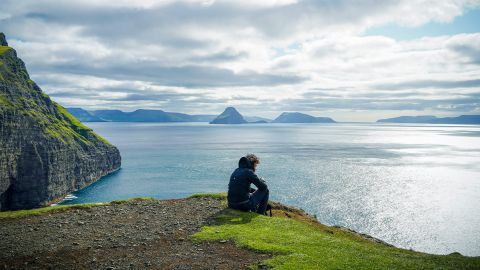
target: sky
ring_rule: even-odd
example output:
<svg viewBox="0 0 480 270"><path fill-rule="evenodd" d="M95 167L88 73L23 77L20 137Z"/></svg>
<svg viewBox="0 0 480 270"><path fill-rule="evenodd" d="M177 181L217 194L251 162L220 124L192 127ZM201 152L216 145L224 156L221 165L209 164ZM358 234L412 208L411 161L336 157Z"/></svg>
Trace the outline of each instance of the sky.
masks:
<svg viewBox="0 0 480 270"><path fill-rule="evenodd" d="M79 107L90 110L101 109L117 109L128 111L139 109L155 109L196 114L220 114L226 106L234 106L244 115L274 118L284 111L295 111L333 118L338 121L373 121L382 118L404 115L425 115L452 116L464 114L480 114L480 0L386 0L380 1L314 0L249 0L209 1L186 0L182 1L74 0L68 1L46 0L0 0L0 31L6 34L8 42L25 62L31 77L53 99L66 107Z"/></svg>

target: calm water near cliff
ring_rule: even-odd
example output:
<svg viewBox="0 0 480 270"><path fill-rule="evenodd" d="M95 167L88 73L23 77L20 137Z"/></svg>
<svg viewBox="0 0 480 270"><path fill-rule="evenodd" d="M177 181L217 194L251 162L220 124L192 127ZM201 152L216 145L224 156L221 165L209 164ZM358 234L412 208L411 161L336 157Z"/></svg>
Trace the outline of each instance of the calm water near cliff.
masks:
<svg viewBox="0 0 480 270"><path fill-rule="evenodd" d="M250 152L256 153L262 160L257 173L267 179L273 199L302 208L317 216L322 223L340 225L374 236L397 246L426 252L444 254L457 251L465 255L480 256L480 126L359 124L267 124L232 126L210 125L203 123L86 123L119 148L123 159L121 170L72 195L77 198L63 203L100 202L139 196L161 198L178 198L201 192L225 192L230 174L236 167L239 157Z"/></svg>

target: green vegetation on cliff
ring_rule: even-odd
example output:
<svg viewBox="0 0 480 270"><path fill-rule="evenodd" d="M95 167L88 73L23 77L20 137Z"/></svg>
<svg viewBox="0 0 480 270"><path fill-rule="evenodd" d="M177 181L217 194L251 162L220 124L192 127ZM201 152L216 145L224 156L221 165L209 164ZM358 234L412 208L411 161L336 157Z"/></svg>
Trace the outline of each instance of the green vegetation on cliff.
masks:
<svg viewBox="0 0 480 270"><path fill-rule="evenodd" d="M62 205L58 205L27 210L7 211L0 212L0 219L23 218L21 217L33 216L58 212L60 212L72 209L87 209L93 207L102 206L106 206L114 204L118 204L127 203L133 201L137 201L154 200L153 198L145 197L136 197L131 199L119 200L115 200L109 203L90 203L78 204Z"/></svg>
<svg viewBox="0 0 480 270"><path fill-rule="evenodd" d="M43 206L56 199L90 184L105 175L118 169L121 164L121 158L118 149L96 134L92 130L82 124L63 107L51 100L29 76L24 63L13 48L9 47L4 35L0 32L0 120L0 186L0 211L33 208Z"/></svg>
<svg viewBox="0 0 480 270"><path fill-rule="evenodd" d="M8 93L0 93L0 104L3 110L14 110L23 115L30 117L41 129L46 136L56 139L67 144L74 142L78 142L82 144L93 144L96 140L109 145L109 142L99 136L90 129L84 125L73 116L63 107L51 100L49 96L41 91L39 87L31 80L23 65L22 61L16 58L14 50L7 46L0 46L0 81L7 85L14 85L17 89L21 91L22 95L18 96L9 96Z"/></svg>
<svg viewBox="0 0 480 270"><path fill-rule="evenodd" d="M11 47L7 46L0 46L0 55L2 55L7 52L7 51L11 49Z"/></svg>
<svg viewBox="0 0 480 270"><path fill-rule="evenodd" d="M194 241L231 239L239 246L262 252L273 253L274 257L263 262L275 269L480 269L480 257L466 257L458 254L446 255L435 255L412 251L389 246L383 243L370 240L355 233L344 229L322 225L304 214L287 213L283 210L274 210L274 218L230 209L226 209L215 217L215 224L203 227L201 231L194 235Z"/></svg>
<svg viewBox="0 0 480 270"><path fill-rule="evenodd" d="M226 198L227 194L226 192L221 192L223 193L197 193L190 196L190 198L200 198L204 197L211 198L218 200L221 200L226 202Z"/></svg>

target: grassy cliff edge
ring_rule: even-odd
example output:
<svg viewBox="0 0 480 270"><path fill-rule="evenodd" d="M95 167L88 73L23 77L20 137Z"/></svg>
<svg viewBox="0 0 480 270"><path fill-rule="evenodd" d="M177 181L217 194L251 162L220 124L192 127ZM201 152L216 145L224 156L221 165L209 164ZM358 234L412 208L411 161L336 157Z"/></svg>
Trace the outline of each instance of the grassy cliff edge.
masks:
<svg viewBox="0 0 480 270"><path fill-rule="evenodd" d="M448 255L436 255L397 248L379 241L343 228L327 226L320 223L315 219L301 210L273 202L273 218L229 209L225 207L225 194L194 194L187 200L192 204L197 204L206 198L219 201L222 206L219 211L190 238L195 243L232 241L239 247L261 253L273 254L273 256L257 265L252 265L252 269L261 266L277 269L480 269L480 257L468 257L455 253ZM142 201L146 203L158 201L150 198L136 198L129 200L123 200L100 204L85 204L56 206L30 210L0 212L0 219L11 219L75 209L89 209L96 206L106 207L136 201Z"/></svg>
<svg viewBox="0 0 480 270"><path fill-rule="evenodd" d="M455 253L448 255L435 255L398 248L387 244L374 238L342 228L323 225L302 210L282 205L277 203L273 203L273 217L268 217L251 213L238 211L227 208L219 213L211 224L203 227L201 231L193 235L194 241L212 241L226 239L232 240L239 246L260 252L273 253L274 257L263 262L268 266L277 269L480 269L480 257L468 257ZM221 197L217 194L205 194L217 198Z"/></svg>

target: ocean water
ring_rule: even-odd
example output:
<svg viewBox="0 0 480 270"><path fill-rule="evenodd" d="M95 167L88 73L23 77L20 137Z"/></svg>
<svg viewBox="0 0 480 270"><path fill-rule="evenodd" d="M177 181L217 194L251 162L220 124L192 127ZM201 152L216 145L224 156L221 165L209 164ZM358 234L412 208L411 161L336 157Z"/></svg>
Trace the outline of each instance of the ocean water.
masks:
<svg viewBox="0 0 480 270"><path fill-rule="evenodd" d="M468 256L480 256L480 126L385 124L267 124L245 125L211 125L203 123L86 123L120 149L122 156L122 169L75 193L62 203L102 202L133 197L178 198L201 192L217 192L226 191L230 174L236 168L239 157L248 153L256 153L261 160L257 173L266 179L270 189L272 199L302 208L316 216L320 222L331 225L338 225L371 235L399 247L439 254L446 254L456 251Z"/></svg>

